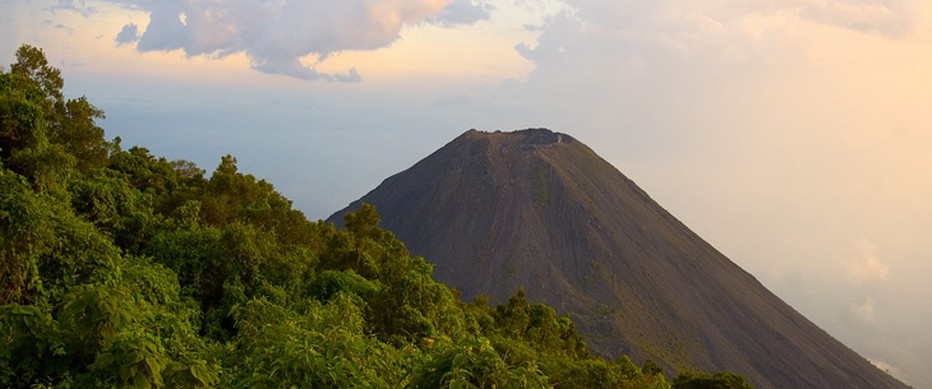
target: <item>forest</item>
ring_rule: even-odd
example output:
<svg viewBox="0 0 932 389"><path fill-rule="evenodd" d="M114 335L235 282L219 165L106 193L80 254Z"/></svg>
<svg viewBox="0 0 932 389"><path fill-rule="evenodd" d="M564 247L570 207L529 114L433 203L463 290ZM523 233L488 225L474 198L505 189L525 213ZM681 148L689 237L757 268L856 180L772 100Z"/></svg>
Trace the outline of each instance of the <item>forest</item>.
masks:
<svg viewBox="0 0 932 389"><path fill-rule="evenodd" d="M344 230L324 221L310 221L268 182L239 171L235 157L224 155L211 174L190 162L157 157L141 146L123 147L119 138L108 140L96 121L105 115L84 97L65 98L61 71L50 65L41 49L23 44L16 53L16 62L0 70L0 386L14 388L87 388L91 387L180 388L222 387L511 388L542 387L573 388L750 388L744 377L734 373L685 372L669 378L656 363L624 357L611 361L589 353L571 318L547 306L528 301L520 289L506 302L494 305L485 298L462 302L455 290L434 280L429 259L413 257L391 232L379 227L379 216L372 205L346 216Z"/></svg>

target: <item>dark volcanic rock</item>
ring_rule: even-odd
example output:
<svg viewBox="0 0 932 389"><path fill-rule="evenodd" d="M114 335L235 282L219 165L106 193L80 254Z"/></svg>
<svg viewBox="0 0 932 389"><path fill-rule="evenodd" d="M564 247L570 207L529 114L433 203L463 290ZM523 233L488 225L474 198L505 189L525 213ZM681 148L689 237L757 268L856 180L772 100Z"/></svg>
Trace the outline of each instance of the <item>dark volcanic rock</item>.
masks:
<svg viewBox="0 0 932 389"><path fill-rule="evenodd" d="M509 133L468 131L406 171L391 177L361 199L330 218L340 224L344 213L366 202L375 205L382 218L382 226L392 230L415 253L436 264L434 277L460 290L465 300L484 293L500 303L522 286L530 300L543 302L572 315L594 351L607 356L630 354L640 361L648 357L674 370L734 371L743 374L758 388L906 388L903 384L887 375L803 317L663 209L629 179L575 138L540 128Z"/></svg>

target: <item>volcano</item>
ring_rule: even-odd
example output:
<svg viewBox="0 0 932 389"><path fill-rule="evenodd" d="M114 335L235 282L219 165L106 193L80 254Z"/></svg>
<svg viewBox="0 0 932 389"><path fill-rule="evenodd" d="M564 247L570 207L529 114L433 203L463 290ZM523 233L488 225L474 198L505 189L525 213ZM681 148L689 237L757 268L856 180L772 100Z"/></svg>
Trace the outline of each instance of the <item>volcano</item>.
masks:
<svg viewBox="0 0 932 389"><path fill-rule="evenodd" d="M469 130L407 170L391 177L357 201L329 218L339 225L345 213L358 208L363 201L375 205L384 226L406 243L412 254L423 256L435 265L434 277L460 290L463 300L486 294L494 302L503 302L521 287L530 301L543 302L573 317L593 352L610 358L629 353L635 360L652 359L670 372L727 370L742 374L758 388L907 388L904 384L892 378L802 316L651 199L643 190L585 145L570 136L544 129L531 129L507 133Z"/></svg>

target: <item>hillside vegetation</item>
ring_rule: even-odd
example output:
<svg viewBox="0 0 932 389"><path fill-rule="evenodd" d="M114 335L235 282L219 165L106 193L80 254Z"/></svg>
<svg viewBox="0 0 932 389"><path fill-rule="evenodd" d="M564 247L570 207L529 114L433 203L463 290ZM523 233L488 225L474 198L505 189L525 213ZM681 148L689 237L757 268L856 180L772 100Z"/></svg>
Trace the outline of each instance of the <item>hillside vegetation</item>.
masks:
<svg viewBox="0 0 932 389"><path fill-rule="evenodd" d="M652 361L637 366L628 356L609 361L590 355L572 320L547 306L530 302L518 290L507 303L491 307L481 296L471 303L460 302L457 292L431 278L432 265L423 258L413 257L392 233L379 227L379 217L371 205L345 216L345 230L323 221L310 222L267 182L238 171L235 158L226 155L210 175L190 162L165 160L140 147L123 148L118 138L109 142L94 121L104 115L85 98L65 99L59 70L49 66L41 49L23 45L17 52L17 62L0 72L0 386L16 388L175 387L484 387L747 388L744 378L730 373L681 375L672 384Z"/></svg>

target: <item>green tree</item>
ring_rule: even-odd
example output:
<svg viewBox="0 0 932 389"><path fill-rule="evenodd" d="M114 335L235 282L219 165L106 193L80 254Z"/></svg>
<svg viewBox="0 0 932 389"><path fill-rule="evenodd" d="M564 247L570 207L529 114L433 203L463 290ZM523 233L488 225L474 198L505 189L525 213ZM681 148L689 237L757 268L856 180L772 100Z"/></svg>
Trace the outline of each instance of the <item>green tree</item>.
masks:
<svg viewBox="0 0 932 389"><path fill-rule="evenodd" d="M104 132L94 121L105 117L103 111L95 107L83 96L76 99L65 99L62 92L64 82L60 70L50 65L42 49L23 44L16 52L17 62L11 65L10 73L13 78L12 87L24 91L24 95L31 96L42 114L45 135L50 143L62 145L65 153L77 157L78 165L83 170L101 166L105 163L111 146L104 138Z"/></svg>
<svg viewBox="0 0 932 389"><path fill-rule="evenodd" d="M54 230L52 226L53 210L45 200L33 192L23 178L8 170L0 167L0 207L0 283L0 305L15 303L23 304L36 302L44 292L43 281L40 272L40 257L51 251L54 238Z"/></svg>
<svg viewBox="0 0 932 389"><path fill-rule="evenodd" d="M432 360L421 368L412 386L418 388L540 388L549 386L548 379L533 360L516 365L507 363L488 339L480 337L465 336L452 345L438 350Z"/></svg>
<svg viewBox="0 0 932 389"><path fill-rule="evenodd" d="M36 47L24 44L20 46L16 53L17 62L11 65L10 70L10 74L20 75L29 80L33 81L42 90L49 108L45 110L50 112L55 110L55 106L60 106L65 103L62 91L64 83L60 70L50 65L49 64L43 50Z"/></svg>
<svg viewBox="0 0 932 389"><path fill-rule="evenodd" d="M737 374L730 372L720 372L714 375L703 372L683 372L674 380L673 389L750 389L754 387L747 382L745 378Z"/></svg>

